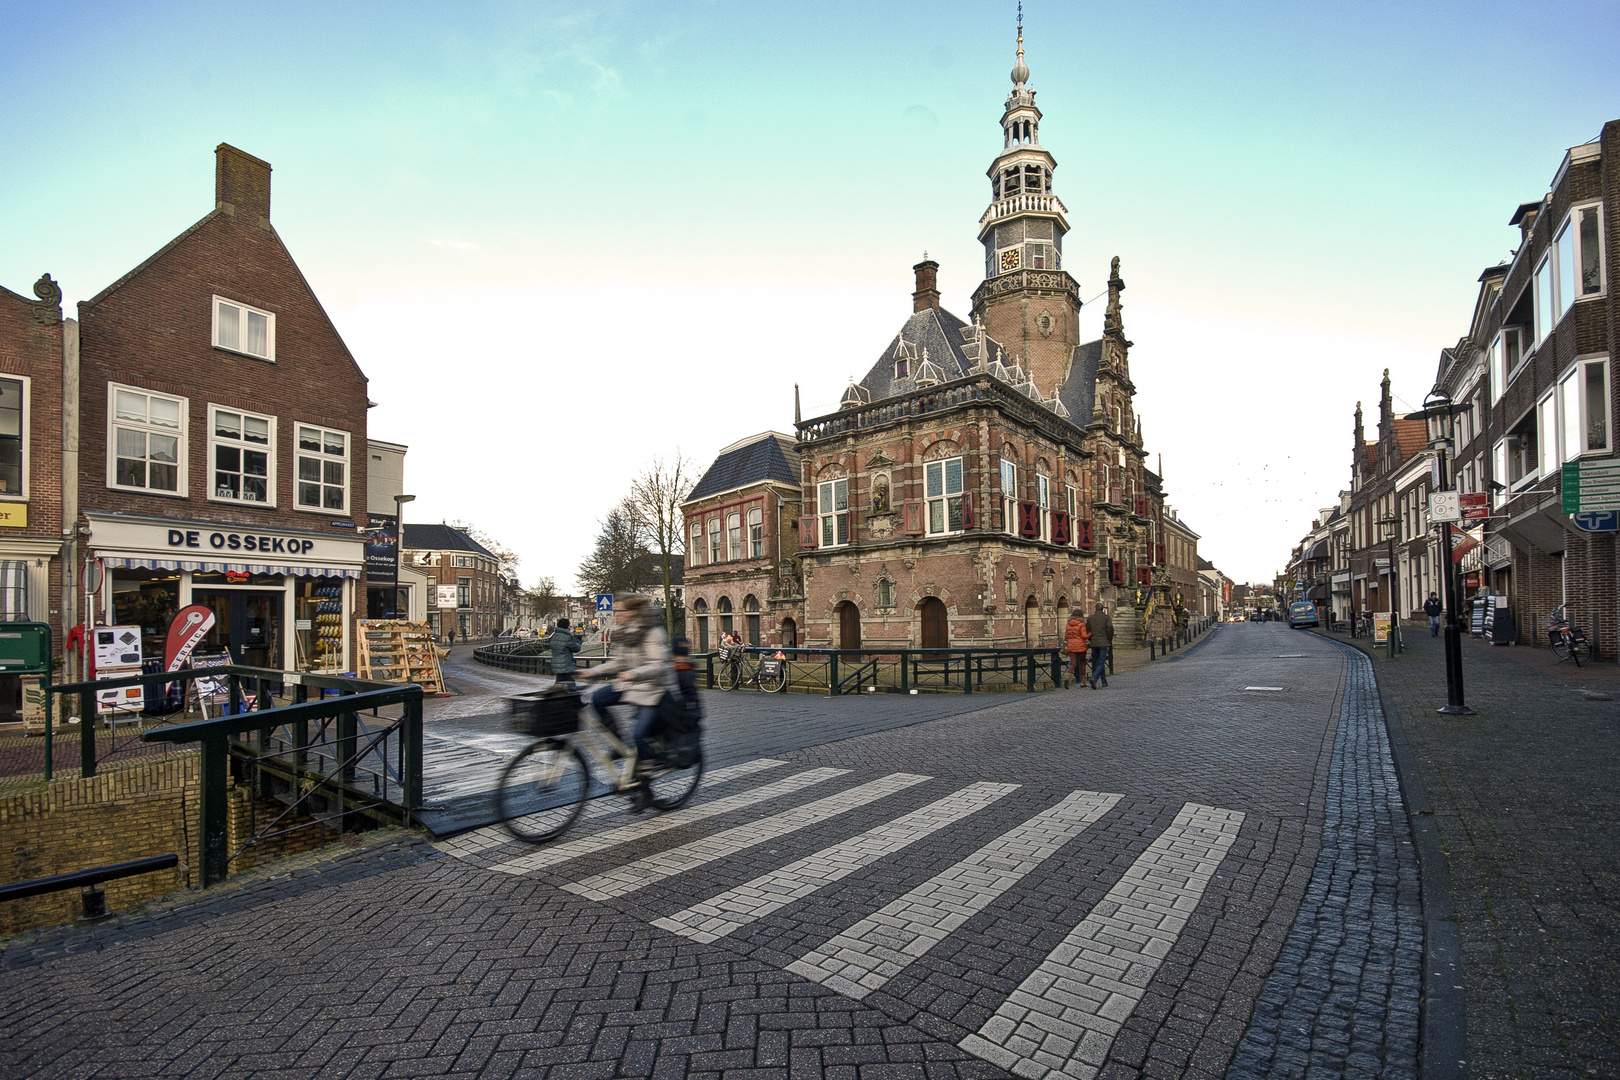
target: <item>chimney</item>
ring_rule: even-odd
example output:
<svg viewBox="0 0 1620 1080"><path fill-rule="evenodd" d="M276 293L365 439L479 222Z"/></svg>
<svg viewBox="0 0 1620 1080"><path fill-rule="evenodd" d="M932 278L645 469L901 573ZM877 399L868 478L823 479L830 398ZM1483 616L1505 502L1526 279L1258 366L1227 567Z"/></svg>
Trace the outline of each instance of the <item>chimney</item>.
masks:
<svg viewBox="0 0 1620 1080"><path fill-rule="evenodd" d="M937 263L926 258L913 268L916 276L916 289L913 294L914 302L914 313L921 312L927 309L939 310L939 293L936 286Z"/></svg>
<svg viewBox="0 0 1620 1080"><path fill-rule="evenodd" d="M261 218L267 221L270 213L270 194L271 168L270 164L225 143L216 146L216 204L230 214L240 213L250 220Z"/></svg>

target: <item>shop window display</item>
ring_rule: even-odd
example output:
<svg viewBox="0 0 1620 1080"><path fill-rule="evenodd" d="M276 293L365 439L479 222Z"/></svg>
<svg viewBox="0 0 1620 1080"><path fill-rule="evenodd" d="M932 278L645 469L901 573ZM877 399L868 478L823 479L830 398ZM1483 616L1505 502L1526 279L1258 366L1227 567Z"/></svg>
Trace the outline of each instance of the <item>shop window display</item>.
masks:
<svg viewBox="0 0 1620 1080"><path fill-rule="evenodd" d="M345 620L343 609L343 586L339 580L327 578L300 578L297 583L295 637L298 647L298 664L301 669L328 672L342 670Z"/></svg>

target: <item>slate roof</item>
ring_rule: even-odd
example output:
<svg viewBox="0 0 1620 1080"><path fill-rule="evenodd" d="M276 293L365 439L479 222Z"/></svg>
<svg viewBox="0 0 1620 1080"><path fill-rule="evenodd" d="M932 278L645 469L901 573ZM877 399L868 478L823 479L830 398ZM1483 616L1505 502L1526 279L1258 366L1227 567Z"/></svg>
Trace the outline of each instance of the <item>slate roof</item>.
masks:
<svg viewBox="0 0 1620 1080"><path fill-rule="evenodd" d="M499 561L497 557L461 530L444 524L415 524L407 522L404 527L404 548L408 550L445 551L463 551L481 555Z"/></svg>
<svg viewBox="0 0 1620 1080"><path fill-rule="evenodd" d="M740 441L723 449L686 498L684 505L724 492L738 489L751 484L772 480L797 487L800 483L800 459L792 437L776 432L766 432Z"/></svg>
<svg viewBox="0 0 1620 1080"><path fill-rule="evenodd" d="M909 394L917 389L914 377L926 351L928 360L941 367L945 382L967 377L980 360L965 342L963 331L972 329L968 323L941 308L929 308L911 314L859 383L873 401ZM1103 341L1099 339L1079 345L1074 348L1068 378L1057 392L1071 422L1082 428L1091 422L1096 376L1103 352ZM1000 360L1010 367L1015 361L995 339L985 336L986 362ZM895 364L902 352L909 357L907 377L895 378Z"/></svg>

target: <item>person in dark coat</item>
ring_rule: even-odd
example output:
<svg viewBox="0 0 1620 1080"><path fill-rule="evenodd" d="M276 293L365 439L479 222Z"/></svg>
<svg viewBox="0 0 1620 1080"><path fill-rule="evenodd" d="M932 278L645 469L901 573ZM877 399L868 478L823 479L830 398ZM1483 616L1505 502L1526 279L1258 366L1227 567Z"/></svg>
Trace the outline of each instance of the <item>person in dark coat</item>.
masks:
<svg viewBox="0 0 1620 1080"><path fill-rule="evenodd" d="M1431 591L1423 607L1424 613L1428 616L1431 637L1437 637L1439 633L1441 616L1443 612L1443 605L1435 592Z"/></svg>
<svg viewBox="0 0 1620 1080"><path fill-rule="evenodd" d="M558 682L572 686L576 681L577 665L574 655L581 651L582 640L572 632L568 618L560 618L549 640L551 656L551 671Z"/></svg>
<svg viewBox="0 0 1620 1080"><path fill-rule="evenodd" d="M1106 664L1113 641L1114 629L1111 618L1104 604L1099 601L1093 614L1085 622L1091 634L1090 651L1090 674L1089 685L1091 689L1096 690L1099 678L1104 688L1108 686Z"/></svg>

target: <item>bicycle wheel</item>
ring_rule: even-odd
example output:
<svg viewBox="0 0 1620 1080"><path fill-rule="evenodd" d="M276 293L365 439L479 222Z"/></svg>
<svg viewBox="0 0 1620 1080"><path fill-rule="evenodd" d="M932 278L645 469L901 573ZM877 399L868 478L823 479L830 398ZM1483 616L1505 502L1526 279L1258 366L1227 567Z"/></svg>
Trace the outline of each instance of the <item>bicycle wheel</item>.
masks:
<svg viewBox="0 0 1620 1080"><path fill-rule="evenodd" d="M729 691L735 689L741 680L739 669L740 665L733 663L725 663L721 668L717 677L718 684L723 691Z"/></svg>
<svg viewBox="0 0 1620 1080"><path fill-rule="evenodd" d="M572 825L581 813L589 786L589 770L583 755L573 744L559 740L539 740L517 753L503 772L497 792L498 811L506 828L516 839L531 843L541 843L560 835Z"/></svg>
<svg viewBox="0 0 1620 1080"><path fill-rule="evenodd" d="M700 747L692 764L685 768L658 772L648 779L653 805L660 810L673 810L686 803L697 789L703 770L702 751Z"/></svg>
<svg viewBox="0 0 1620 1080"><path fill-rule="evenodd" d="M1570 654L1577 667L1581 666L1584 662L1590 660L1592 656L1590 642L1584 638L1569 641L1569 648Z"/></svg>
<svg viewBox="0 0 1620 1080"><path fill-rule="evenodd" d="M786 661L777 662L774 675L768 673L762 669L759 678L759 686L761 690L770 693L780 692L787 683L786 668Z"/></svg>

